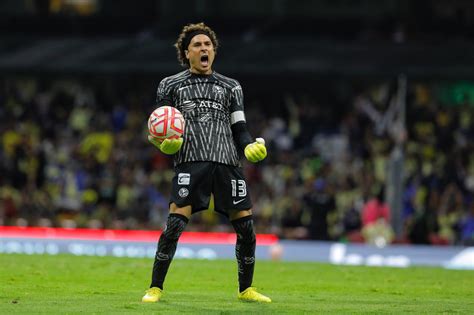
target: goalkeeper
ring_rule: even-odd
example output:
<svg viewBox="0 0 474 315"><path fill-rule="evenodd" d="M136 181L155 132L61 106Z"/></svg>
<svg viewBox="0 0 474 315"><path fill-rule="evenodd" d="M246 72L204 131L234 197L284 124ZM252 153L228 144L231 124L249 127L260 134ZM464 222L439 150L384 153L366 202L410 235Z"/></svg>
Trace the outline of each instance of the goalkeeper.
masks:
<svg viewBox="0 0 474 315"><path fill-rule="evenodd" d="M255 262L255 253L256 241L252 216L252 205L240 161L242 152L248 161L255 163L264 159L267 155L264 140L260 138L253 140L247 130L243 102L243 93L240 84L235 80L213 71L212 66L218 46L218 41L214 32L203 23L185 25L175 45L179 62L188 69L160 81L157 91L157 106L174 106L183 114L186 123L183 137L179 139L165 140L161 143L149 136L149 141L165 154L174 155L175 175L172 181L172 190L169 213L166 226L159 240L153 267L151 285L142 299L143 302L155 302L161 299L163 291L163 284L169 267L175 253L179 238L192 214L207 209L212 194L216 211L228 217L237 234L237 238L235 250L238 266L239 291L237 297L242 301L271 302L270 298L258 293L252 284Z"/></svg>

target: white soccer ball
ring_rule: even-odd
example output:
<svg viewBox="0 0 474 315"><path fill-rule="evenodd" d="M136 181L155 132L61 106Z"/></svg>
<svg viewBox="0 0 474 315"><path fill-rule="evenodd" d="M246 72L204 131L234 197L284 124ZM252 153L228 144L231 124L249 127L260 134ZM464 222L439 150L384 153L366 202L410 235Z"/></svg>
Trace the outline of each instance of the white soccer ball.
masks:
<svg viewBox="0 0 474 315"><path fill-rule="evenodd" d="M169 106L163 106L154 110L150 115L148 121L148 126L149 134L153 137L159 140L160 142L166 139L175 139L179 138L183 135L185 124L184 119L180 111L173 107Z"/></svg>

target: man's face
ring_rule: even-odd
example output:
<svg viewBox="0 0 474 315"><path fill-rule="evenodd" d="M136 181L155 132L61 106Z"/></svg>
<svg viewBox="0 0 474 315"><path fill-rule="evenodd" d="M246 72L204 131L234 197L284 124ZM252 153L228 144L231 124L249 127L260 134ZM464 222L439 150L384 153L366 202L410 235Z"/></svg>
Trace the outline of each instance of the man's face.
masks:
<svg viewBox="0 0 474 315"><path fill-rule="evenodd" d="M213 44L210 38L206 35L202 34L198 34L192 38L190 43L186 51L186 57L189 61L190 65L190 71L194 73L201 74L212 74L212 64L215 57L215 53Z"/></svg>

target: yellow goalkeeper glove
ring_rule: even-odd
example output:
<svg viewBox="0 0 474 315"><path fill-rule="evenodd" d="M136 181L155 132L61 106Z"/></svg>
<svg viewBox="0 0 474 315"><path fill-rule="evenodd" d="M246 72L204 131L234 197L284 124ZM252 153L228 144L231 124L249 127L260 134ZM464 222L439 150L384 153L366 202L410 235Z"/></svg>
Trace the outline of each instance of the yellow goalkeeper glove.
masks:
<svg viewBox="0 0 474 315"><path fill-rule="evenodd" d="M178 152L180 149L183 143L183 138L173 139L166 139L161 142L157 139L149 135L148 138L149 141L163 153L168 155L172 155Z"/></svg>
<svg viewBox="0 0 474 315"><path fill-rule="evenodd" d="M256 141L252 143L247 145L245 148L244 153L247 160L253 163L255 163L261 161L266 158L267 154L267 151L265 146L265 142L263 138L256 138Z"/></svg>

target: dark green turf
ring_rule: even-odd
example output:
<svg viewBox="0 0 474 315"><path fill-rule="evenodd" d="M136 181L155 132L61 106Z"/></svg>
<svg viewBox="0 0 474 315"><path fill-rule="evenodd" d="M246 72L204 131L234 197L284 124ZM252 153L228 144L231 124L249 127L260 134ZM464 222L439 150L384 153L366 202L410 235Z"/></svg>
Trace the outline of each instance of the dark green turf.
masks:
<svg viewBox="0 0 474 315"><path fill-rule="evenodd" d="M172 314L176 313L209 314L266 314L307 313L328 314L474 314L474 272L447 270L436 268L413 268L403 269L336 266L312 263L257 262L254 285L263 293L271 297L274 302L270 304L241 303L237 299L236 264L232 261L213 261L177 260L173 262L166 284L164 298L160 303L144 304L140 300L149 283L152 260L104 257L77 257L65 255L55 256L0 255L0 314L22 313L27 314L47 313L52 314L104 313L111 314Z"/></svg>

